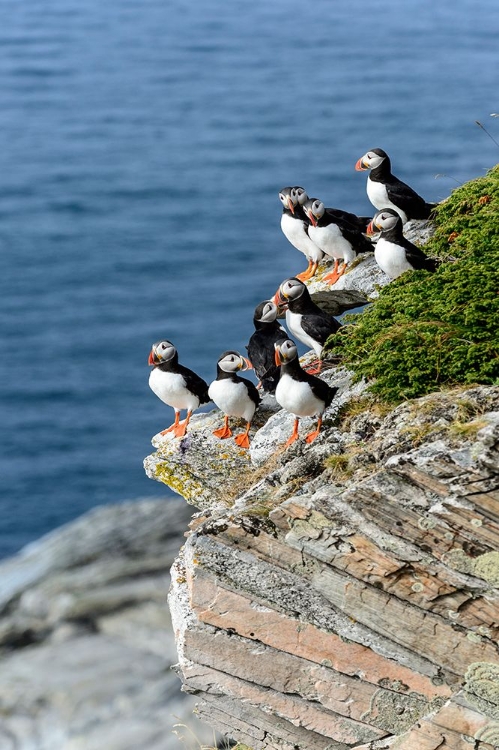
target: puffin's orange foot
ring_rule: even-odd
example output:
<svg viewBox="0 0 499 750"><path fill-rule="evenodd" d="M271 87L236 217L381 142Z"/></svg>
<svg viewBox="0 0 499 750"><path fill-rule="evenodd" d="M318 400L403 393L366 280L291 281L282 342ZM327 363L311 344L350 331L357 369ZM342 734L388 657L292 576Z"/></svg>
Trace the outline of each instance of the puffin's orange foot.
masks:
<svg viewBox="0 0 499 750"><path fill-rule="evenodd" d="M213 435L221 439L225 439L231 437L232 433L231 429L225 426L217 430L213 431Z"/></svg>
<svg viewBox="0 0 499 750"><path fill-rule="evenodd" d="M174 428L174 435L177 437L184 437L186 433L186 429L187 425L183 423Z"/></svg>
<svg viewBox="0 0 499 750"><path fill-rule="evenodd" d="M338 281L338 280L342 274L338 274L335 270L323 277L323 281L327 283L331 286Z"/></svg>
<svg viewBox="0 0 499 750"><path fill-rule="evenodd" d="M301 281L307 280L309 278L308 273L308 268L307 270L296 275L296 278Z"/></svg>
<svg viewBox="0 0 499 750"><path fill-rule="evenodd" d="M310 374L314 375L320 373L322 369L322 360L317 359L312 362L306 367L305 366L304 371Z"/></svg>
<svg viewBox="0 0 499 750"><path fill-rule="evenodd" d="M160 435L164 435L170 432L175 430L176 426L175 423L168 428L164 430L159 433Z"/></svg>
<svg viewBox="0 0 499 750"><path fill-rule="evenodd" d="M319 433L319 429L316 430L310 433L305 437L305 441L308 443L311 443L318 437Z"/></svg>
<svg viewBox="0 0 499 750"><path fill-rule="evenodd" d="M288 447L296 441L299 437L298 433L293 433L290 437L285 444L286 449Z"/></svg>
<svg viewBox="0 0 499 750"><path fill-rule="evenodd" d="M234 438L235 443L240 447L244 448L248 448L250 447L250 443L248 435L246 432L240 434Z"/></svg>

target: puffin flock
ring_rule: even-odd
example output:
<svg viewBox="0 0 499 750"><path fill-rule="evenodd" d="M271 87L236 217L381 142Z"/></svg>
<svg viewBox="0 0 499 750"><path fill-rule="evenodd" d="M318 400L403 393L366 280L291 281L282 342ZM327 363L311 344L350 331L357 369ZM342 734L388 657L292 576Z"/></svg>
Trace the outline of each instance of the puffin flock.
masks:
<svg viewBox="0 0 499 750"><path fill-rule="evenodd" d="M323 347L327 339L341 327L341 323L313 302L304 282L314 276L321 260L326 256L334 261L333 270L323 278L331 286L344 274L348 265L359 253L372 252L379 267L393 280L407 270L422 269L435 271L436 262L403 236L403 225L413 219L427 219L435 205L428 203L411 188L392 174L390 159L384 150L376 148L369 151L356 162L356 171L369 170L366 195L377 210L374 217L359 217L342 209L326 208L321 200L309 197L302 186L286 187L278 192L282 207L281 228L288 241L307 257L308 265L306 270L282 282L273 299L261 302L255 309L253 320L255 330L246 347L248 356L244 357L237 351L225 351L217 361L217 378L209 385L193 371L180 364L176 346L166 339L153 344L148 361L153 368L149 380L150 389L165 403L174 409L174 423L159 434L173 433L176 438L185 436L192 413L203 404L213 401L224 414L224 425L212 433L218 438L225 439L233 435L228 421L231 416L246 422L245 430L233 439L240 448L250 448L249 434L254 414L261 400L260 391L275 395L276 402L294 417L293 431L286 443L286 448L299 438L298 428L300 417L317 417L317 428L304 437L309 444L319 436L324 410L330 405L338 389L316 376L321 372ZM290 334L315 352L318 360L305 370L300 366L296 344L276 319L286 309L286 326ZM258 386L237 373L253 368L259 380ZM180 423L180 410L187 410L186 418Z"/></svg>

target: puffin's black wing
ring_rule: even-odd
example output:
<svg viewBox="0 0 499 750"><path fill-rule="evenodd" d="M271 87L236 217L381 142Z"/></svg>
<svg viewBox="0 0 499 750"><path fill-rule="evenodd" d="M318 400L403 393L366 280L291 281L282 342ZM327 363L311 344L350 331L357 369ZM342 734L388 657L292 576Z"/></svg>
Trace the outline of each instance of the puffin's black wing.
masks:
<svg viewBox="0 0 499 750"><path fill-rule="evenodd" d="M198 375L193 371L188 368L178 364L177 372L183 376L186 383L186 387L199 398L200 404L209 403L210 399L208 395L208 384Z"/></svg>
<svg viewBox="0 0 499 750"><path fill-rule="evenodd" d="M324 344L330 335L336 332L341 327L341 323L333 317L326 314L319 315L317 314L308 314L301 317L301 326L304 332L310 336L313 340Z"/></svg>
<svg viewBox="0 0 499 750"><path fill-rule="evenodd" d="M425 219L429 217L432 209L431 205L426 203L424 199L413 190L410 186L396 178L386 184L387 195L391 202L407 214L410 219Z"/></svg>
<svg viewBox="0 0 499 750"><path fill-rule="evenodd" d="M323 380L306 372L306 379L314 395L325 403L325 407L328 407L331 403L339 388L331 386Z"/></svg>
<svg viewBox="0 0 499 750"><path fill-rule="evenodd" d="M371 221L373 217L360 217L354 214L340 209L332 208L326 208L326 214L330 215L333 219L346 222L359 231L365 233L368 225Z"/></svg>
<svg viewBox="0 0 499 750"><path fill-rule="evenodd" d="M357 229L351 226L350 222L344 221L336 221L339 227L343 236L352 246L357 253L366 252L374 252L374 244L369 240Z"/></svg>
<svg viewBox="0 0 499 750"><path fill-rule="evenodd" d="M403 242L407 260L415 270L424 269L430 271L435 271L437 264L435 259L427 256L422 250L412 243L407 241Z"/></svg>
<svg viewBox="0 0 499 750"><path fill-rule="evenodd" d="M280 327L270 335L260 331L256 331L251 337L246 348L250 360L259 379L264 390L274 394L280 375L280 369L275 363L275 356L274 343L286 340L288 336L284 329Z"/></svg>
<svg viewBox="0 0 499 750"><path fill-rule="evenodd" d="M247 379L242 377L237 378L244 383L247 389L249 396L256 406L260 403L261 399L260 395L254 383Z"/></svg>

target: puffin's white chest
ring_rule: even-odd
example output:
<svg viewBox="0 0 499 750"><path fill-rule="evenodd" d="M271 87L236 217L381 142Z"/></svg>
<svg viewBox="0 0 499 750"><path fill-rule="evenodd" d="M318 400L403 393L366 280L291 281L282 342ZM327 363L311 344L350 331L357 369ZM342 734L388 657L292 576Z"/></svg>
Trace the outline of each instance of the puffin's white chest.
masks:
<svg viewBox="0 0 499 750"><path fill-rule="evenodd" d="M243 382L235 382L227 378L214 381L210 384L208 393L210 398L223 413L228 416L242 417L248 422L250 422L256 409L256 405L249 396L247 388Z"/></svg>
<svg viewBox="0 0 499 750"><path fill-rule="evenodd" d="M407 260L404 248L382 238L380 238L376 245L374 254L376 262L383 271L392 279L396 278L406 271L413 268Z"/></svg>
<svg viewBox="0 0 499 750"><path fill-rule="evenodd" d="M297 249L313 260L318 262L322 259L323 254L320 248L311 240L306 231L303 222L283 213L281 217L281 228L284 234L291 244Z"/></svg>
<svg viewBox="0 0 499 750"><path fill-rule="evenodd" d="M324 227L314 226L309 227L309 234L311 238L320 248L324 253L336 259L343 259L348 263L355 257L355 253L352 249L350 242L344 238L339 228L335 223Z"/></svg>
<svg viewBox="0 0 499 750"><path fill-rule="evenodd" d="M290 333L304 344L314 351L319 358L322 350L322 344L314 339L303 330L302 325L302 314L292 312L288 309L286 312L286 325Z"/></svg>
<svg viewBox="0 0 499 750"><path fill-rule="evenodd" d="M405 212L390 201L387 191L386 186L382 183L375 181L368 178L367 183L367 194L372 204L379 210L386 208L390 208L396 211L401 216L403 223L407 222L408 218Z"/></svg>
<svg viewBox="0 0 499 750"><path fill-rule="evenodd" d="M151 389L163 402L177 410L186 409L193 410L199 408L199 398L190 392L187 387L184 377L181 374L166 372L156 367L150 372L149 385Z"/></svg>
<svg viewBox="0 0 499 750"><path fill-rule="evenodd" d="M299 417L309 416L312 417L321 414L324 410L325 404L314 395L308 383L296 380L286 373L282 373L276 389L275 396L278 403L287 411Z"/></svg>

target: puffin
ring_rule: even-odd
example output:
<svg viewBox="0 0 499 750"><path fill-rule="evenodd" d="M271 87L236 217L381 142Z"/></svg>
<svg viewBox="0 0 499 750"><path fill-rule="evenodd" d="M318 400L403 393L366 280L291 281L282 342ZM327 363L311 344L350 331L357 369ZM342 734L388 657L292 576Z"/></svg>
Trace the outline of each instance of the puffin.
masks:
<svg viewBox="0 0 499 750"><path fill-rule="evenodd" d="M325 410L331 403L338 389L329 385L324 381L305 371L300 366L296 344L289 339L275 344L275 363L281 367L281 375L276 390L276 400L284 409L295 416L293 432L286 443L286 448L299 438L298 430L300 417L318 417L317 428L305 437L306 443L311 443L318 437L322 423L322 416Z"/></svg>
<svg viewBox="0 0 499 750"><path fill-rule="evenodd" d="M403 227L402 220L398 213L392 209L386 208L377 212L368 227L368 233L373 234L377 231L381 232L374 251L375 260L379 266L391 279L395 279L407 270L425 269L429 271L434 271L437 264L436 260L427 256L422 250L403 236Z"/></svg>
<svg viewBox="0 0 499 750"><path fill-rule="evenodd" d="M291 244L306 256L308 261L308 266L306 270L296 277L305 280L311 278L315 275L319 263L322 259L324 254L310 238L308 234L308 222L301 207L298 202L296 192L298 190L305 192L304 188L296 187L288 187L282 188L279 192L279 198L283 206L283 210L281 218L281 228L284 234Z"/></svg>
<svg viewBox="0 0 499 750"><path fill-rule="evenodd" d="M290 333L315 352L318 358L318 369L308 371L314 374L321 371L322 363L321 357L323 346L327 339L341 327L340 323L332 316L327 313L314 303L305 284L296 277L291 277L282 282L273 299L276 305L287 306L286 315L286 325Z"/></svg>
<svg viewBox="0 0 499 750"><path fill-rule="evenodd" d="M303 205L303 210L310 223L308 231L310 237L320 248L325 254L335 259L334 270L323 278L331 286L344 274L348 263L355 259L358 253L373 251L373 245L364 235L361 230L357 228L347 219L341 217L341 212L334 209L326 209L323 202L315 198L310 198ZM367 231L367 222L363 222L363 231ZM339 271L338 268L340 259L343 263Z"/></svg>
<svg viewBox="0 0 499 750"><path fill-rule="evenodd" d="M224 426L212 433L217 437L223 439L231 437L233 433L229 427L229 417L235 417L244 418L246 422L246 430L234 438L237 445L244 448L249 448L249 432L253 415L260 401L260 396L256 387L252 382L237 375L237 371L251 369L251 363L236 351L228 350L221 355L217 363L217 378L210 385L208 391L209 397L224 414Z"/></svg>
<svg viewBox="0 0 499 750"><path fill-rule="evenodd" d="M365 234L367 226L371 220L371 217L363 216L358 216L350 212L336 208L328 207L324 210L336 219L349 223L352 227ZM292 194L296 198L299 205L303 208L305 203L310 200L308 195L304 189L300 187L296 187L292 189Z"/></svg>
<svg viewBox="0 0 499 750"><path fill-rule="evenodd" d="M396 211L401 217L404 224L408 221L414 219L428 219L436 204L429 204L410 187L392 174L390 158L384 150L376 148L369 151L356 162L355 169L359 171L370 170L367 182L367 194L372 204L379 210L386 208L390 208Z"/></svg>
<svg viewBox="0 0 499 750"><path fill-rule="evenodd" d="M249 359L260 382L260 387L266 392L274 395L281 371L275 364L275 355L274 344L288 338L288 334L277 320L278 308L272 300L264 300L255 309L253 320L255 331L252 335L246 347Z"/></svg>
<svg viewBox="0 0 499 750"><path fill-rule="evenodd" d="M208 385L203 379L190 369L179 364L177 349L169 340L162 340L153 344L148 360L148 364L153 367L149 379L149 386L156 396L169 406L173 407L175 414L174 424L159 433L163 435L172 432L177 437L184 437L192 414L201 404L209 403ZM182 409L188 409L186 418L180 425L179 418Z"/></svg>

